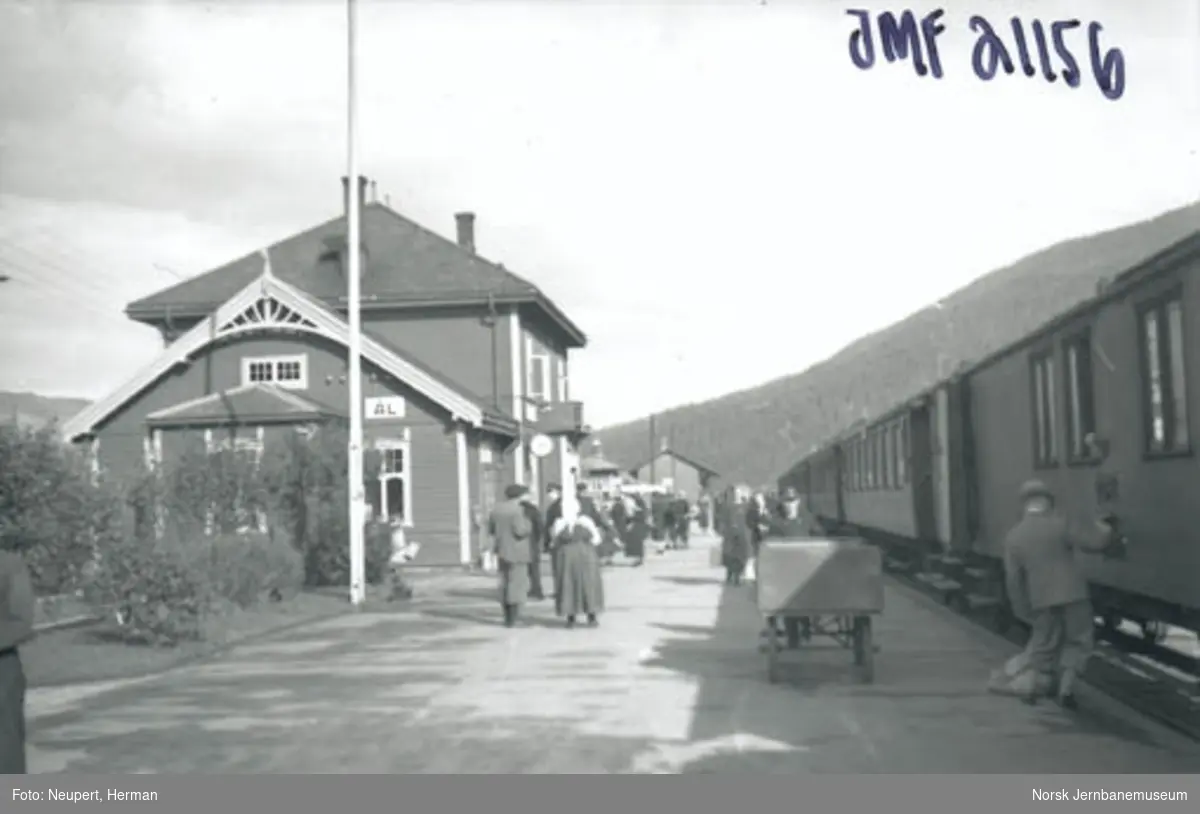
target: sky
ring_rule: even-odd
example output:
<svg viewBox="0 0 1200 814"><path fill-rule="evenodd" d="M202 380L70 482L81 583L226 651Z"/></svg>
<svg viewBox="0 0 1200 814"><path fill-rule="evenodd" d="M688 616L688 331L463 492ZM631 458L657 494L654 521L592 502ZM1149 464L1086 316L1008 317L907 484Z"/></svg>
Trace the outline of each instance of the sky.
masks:
<svg viewBox="0 0 1200 814"><path fill-rule="evenodd" d="M846 8L900 12L903 6L817 0L721 2L419 2L360 0L360 167L403 214L451 238L456 211L475 211L478 252L536 283L585 330L590 344L572 360L572 386L594 427L713 397L801 371L863 335L897 321L995 268L1059 240L1149 217L1200 198L1200 5L1193 0L948 1L938 43L944 78L920 77L907 62L855 68L846 43L856 24ZM0 1L0 273L13 279L0 285L0 389L100 398L162 349L157 333L122 316L127 303L341 213L346 156L346 15L344 2L26 2ZM1105 99L1092 76L1085 29L1067 36L1083 72L1078 89L1018 74L983 83L972 72L970 15L983 13L1011 43L1007 20L1044 19L1103 23L1102 44L1123 49L1127 88L1120 100Z"/></svg>

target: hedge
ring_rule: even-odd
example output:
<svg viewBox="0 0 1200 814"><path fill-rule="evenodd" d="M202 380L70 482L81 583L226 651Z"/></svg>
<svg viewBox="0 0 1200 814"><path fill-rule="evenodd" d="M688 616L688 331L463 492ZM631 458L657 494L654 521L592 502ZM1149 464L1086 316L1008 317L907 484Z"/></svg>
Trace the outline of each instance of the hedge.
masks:
<svg viewBox="0 0 1200 814"><path fill-rule="evenodd" d="M186 449L169 465L137 473L121 481L94 474L81 452L62 443L54 426L38 430L0 426L0 546L23 553L40 595L76 593L113 612L121 635L128 640L163 645L203 637L205 619L215 612L289 598L304 586L345 585L349 580L348 490L346 486L346 434L339 428L325 428L307 439L296 433L270 444L257 462L229 449L209 454L198 444ZM383 578L390 550L390 534L385 525L367 528L367 580L375 584Z"/></svg>

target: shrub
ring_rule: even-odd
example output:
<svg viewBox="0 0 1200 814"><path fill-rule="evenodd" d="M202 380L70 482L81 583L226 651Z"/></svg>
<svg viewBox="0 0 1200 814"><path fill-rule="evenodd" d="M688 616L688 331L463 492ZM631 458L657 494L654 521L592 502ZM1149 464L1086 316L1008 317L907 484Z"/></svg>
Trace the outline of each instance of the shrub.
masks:
<svg viewBox="0 0 1200 814"><path fill-rule="evenodd" d="M19 551L24 555L37 591L44 595L70 592L80 586L82 573L94 556L95 544L92 528L94 518L109 509L113 496L93 483L83 457L62 443L54 426L37 430L3 425L0 429L0 548Z"/></svg>
<svg viewBox="0 0 1200 814"><path fill-rule="evenodd" d="M234 450L207 454L199 434L167 467L128 474L121 482L93 475L85 455L62 443L53 427L38 432L0 426L0 545L23 552L29 562L39 594L83 589L90 600L118 611L122 638L164 645L203 635L204 617L220 602L246 608L265 598L289 597L301 586L346 585L349 580L349 552L346 435L344 428L326 427L309 439L289 432L272 441L259 463ZM366 578L376 584L384 578L390 553L390 529L381 523L366 530ZM368 472L379 466L376 454L368 451L364 462Z"/></svg>
<svg viewBox="0 0 1200 814"><path fill-rule="evenodd" d="M206 575L193 567L193 557L189 557L184 547L174 540L140 539L131 533L108 535L85 592L89 600L99 605L113 609L118 620L117 633L126 641L164 646L202 638L205 620L212 606L213 595Z"/></svg>
<svg viewBox="0 0 1200 814"><path fill-rule="evenodd" d="M213 535L191 541L184 546L185 555L193 571L204 576L212 596L244 609L264 601L289 598L297 593L303 581L303 559L287 539L258 532Z"/></svg>

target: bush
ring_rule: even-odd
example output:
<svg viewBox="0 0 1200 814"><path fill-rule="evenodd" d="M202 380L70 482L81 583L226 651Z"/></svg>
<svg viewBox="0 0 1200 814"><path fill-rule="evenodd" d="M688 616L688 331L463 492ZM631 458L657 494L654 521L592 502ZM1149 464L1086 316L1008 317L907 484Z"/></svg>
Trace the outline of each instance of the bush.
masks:
<svg viewBox="0 0 1200 814"><path fill-rule="evenodd" d="M346 486L347 438L343 428L325 428L309 439L289 432L271 443L259 462L232 450L207 454L199 437L165 468L133 473L121 481L94 477L85 456L61 442L53 427L39 432L0 426L0 544L25 554L40 594L84 590L89 599L119 612L123 638L163 645L203 635L204 617L222 602L246 609L267 597L274 599L292 596L301 586L346 585L349 581L348 491ZM382 524L367 529L366 578L376 584L385 577L390 552L390 529ZM369 452L364 463L370 472L378 466L378 458Z"/></svg>
<svg viewBox="0 0 1200 814"><path fill-rule="evenodd" d="M303 582L303 558L287 539L256 532L239 534L222 534L193 540L184 546L185 556L194 572L205 576L211 596L243 609L251 607L264 601L276 601L292 597L298 592Z"/></svg>
<svg viewBox="0 0 1200 814"><path fill-rule="evenodd" d="M174 541L138 538L131 534L116 534L109 539L90 577L85 594L91 602L114 610L119 634L126 641L166 646L203 637L204 621L212 607L213 596L207 575L193 567L194 558L188 556L185 547Z"/></svg>
<svg viewBox="0 0 1200 814"><path fill-rule="evenodd" d="M93 483L83 456L62 444L53 426L37 430L0 425L0 548L17 551L23 554L38 593L43 595L67 593L78 588L84 570L95 554L93 522L111 503L111 495Z"/></svg>

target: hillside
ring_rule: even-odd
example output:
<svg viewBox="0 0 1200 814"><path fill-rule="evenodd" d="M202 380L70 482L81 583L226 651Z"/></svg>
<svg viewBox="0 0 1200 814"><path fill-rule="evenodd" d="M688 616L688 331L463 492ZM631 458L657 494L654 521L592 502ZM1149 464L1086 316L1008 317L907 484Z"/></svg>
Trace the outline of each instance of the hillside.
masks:
<svg viewBox="0 0 1200 814"><path fill-rule="evenodd" d="M929 308L858 340L830 358L806 370L753 388L658 414L657 433L669 436L672 447L718 468L726 481L737 480L759 485L771 483L809 451L862 418L888 410L938 381L958 366L974 362L1033 331L1057 315L1095 294L1098 282L1112 278L1200 228L1199 202L1148 220L1103 233L1065 241L984 276L942 300L940 308ZM629 467L645 459L649 448L649 424L645 418L597 430L607 456Z"/></svg>
<svg viewBox="0 0 1200 814"><path fill-rule="evenodd" d="M51 397L42 396L32 393L21 393L0 391L0 423L12 423L15 419L21 426L40 427L56 419L60 423L70 418L89 404L88 400L73 398Z"/></svg>

